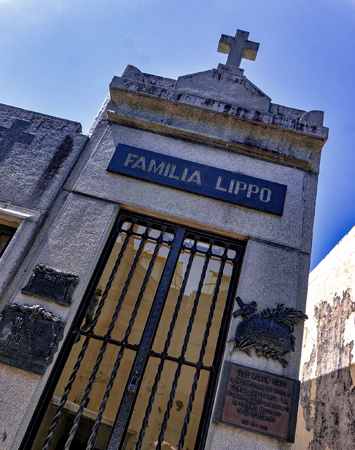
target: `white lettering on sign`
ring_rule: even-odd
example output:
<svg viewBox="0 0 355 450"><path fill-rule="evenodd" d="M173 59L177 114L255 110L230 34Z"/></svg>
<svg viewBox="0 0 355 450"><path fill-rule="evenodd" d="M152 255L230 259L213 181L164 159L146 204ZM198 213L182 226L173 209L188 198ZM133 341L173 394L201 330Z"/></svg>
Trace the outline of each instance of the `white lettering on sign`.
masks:
<svg viewBox="0 0 355 450"><path fill-rule="evenodd" d="M179 180L179 176L175 175L173 174L175 174L176 166L174 163L172 166L171 172L170 170L169 178L173 178Z"/></svg>
<svg viewBox="0 0 355 450"><path fill-rule="evenodd" d="M261 201L265 202L269 202L271 198L271 190L266 188L262 188L260 192L260 196L259 197ZM266 197L265 195L266 193Z"/></svg>
<svg viewBox="0 0 355 450"><path fill-rule="evenodd" d="M268 180L257 178L244 174L209 166L195 162L123 144L118 144L115 152L108 166L106 171L140 179L177 189L181 189L196 194L216 199L278 215L282 215L286 197L287 186Z"/></svg>
<svg viewBox="0 0 355 450"><path fill-rule="evenodd" d="M132 166L132 168L139 168L145 171L146 170L145 165L145 159L144 157L140 157Z"/></svg>
<svg viewBox="0 0 355 450"><path fill-rule="evenodd" d="M198 184L199 185L201 185L201 180L200 173L197 169L196 171L194 171L192 175L187 179L187 182L194 182Z"/></svg>
<svg viewBox="0 0 355 450"><path fill-rule="evenodd" d="M124 166L129 166L127 165L131 162L133 162L132 157L138 158L140 156L136 155L132 154L133 153L128 153L126 160L124 164Z"/></svg>
<svg viewBox="0 0 355 450"><path fill-rule="evenodd" d="M227 191L227 189L222 187L221 185L222 179L222 178L223 177L219 176L217 181L216 188L218 190L225 192Z"/></svg>
<svg viewBox="0 0 355 450"><path fill-rule="evenodd" d="M129 153L124 163L124 166L128 166L133 169L139 169L143 171L152 172L155 174L157 173L160 175L189 183L195 183L200 186L202 185L201 179L201 175L199 170L192 171L191 169L185 167L179 174L179 170L176 164L167 163L163 161L158 166L155 159L151 159L148 165L144 156L140 156L136 154Z"/></svg>
<svg viewBox="0 0 355 450"><path fill-rule="evenodd" d="M255 184L248 184L244 182L232 179L228 182L223 183L223 177L219 175L216 184L215 189L224 192L233 193L233 188L235 196L241 193L246 193L246 198L253 198L254 195L258 194L259 200L265 203L269 202L271 198L272 194L271 190L267 188L261 188Z"/></svg>
<svg viewBox="0 0 355 450"><path fill-rule="evenodd" d="M146 171L150 172L153 170L154 173L159 173L159 175L162 175L163 172L166 164L167 163L163 162L157 167L154 159L152 159L148 167L148 170Z"/></svg>
<svg viewBox="0 0 355 450"><path fill-rule="evenodd" d="M201 175L199 170L195 170L184 167L182 170L175 164L168 163L163 161L158 164L154 158L146 161L146 157L131 153L128 153L123 166L128 166L133 169L137 169L146 172L152 172L159 175L188 183L195 183L200 186L202 185ZM233 179L225 181L222 176L218 176L215 189L222 192L227 192L230 194L243 195L251 199L257 196L259 200L265 203L271 202L272 192L270 189L253 184Z"/></svg>
<svg viewBox="0 0 355 450"><path fill-rule="evenodd" d="M258 186L253 184L249 184L248 188L247 197L250 198L252 193L257 193L259 192L259 188Z"/></svg>
<svg viewBox="0 0 355 450"><path fill-rule="evenodd" d="M239 181L237 181L235 191L236 192L234 192L237 196L240 190L242 191L245 191L247 187L247 184L243 182Z"/></svg>

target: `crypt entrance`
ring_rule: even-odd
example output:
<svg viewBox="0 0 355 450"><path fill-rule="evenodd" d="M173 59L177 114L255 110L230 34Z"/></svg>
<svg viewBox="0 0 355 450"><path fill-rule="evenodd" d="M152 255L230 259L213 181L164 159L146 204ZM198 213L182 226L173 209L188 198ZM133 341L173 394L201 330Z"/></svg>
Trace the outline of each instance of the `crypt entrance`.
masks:
<svg viewBox="0 0 355 450"><path fill-rule="evenodd" d="M40 424L33 426L38 432L31 448L36 450L127 449L187 449L202 448L206 437L230 317L244 248L242 243L204 234L179 226L122 213L113 232L66 345L68 349L66 361L57 371L58 381L50 396L49 405Z"/></svg>

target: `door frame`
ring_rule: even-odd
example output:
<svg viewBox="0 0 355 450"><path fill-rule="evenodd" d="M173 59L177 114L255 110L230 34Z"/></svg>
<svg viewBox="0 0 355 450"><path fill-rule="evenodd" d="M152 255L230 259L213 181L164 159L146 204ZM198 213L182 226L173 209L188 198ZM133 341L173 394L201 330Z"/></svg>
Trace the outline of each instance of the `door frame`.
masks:
<svg viewBox="0 0 355 450"><path fill-rule="evenodd" d="M226 237L204 232L192 227L187 227L154 217L150 217L124 210L120 210L89 282L78 309L66 336L51 373L38 402L21 443L19 450L30 450L51 399L77 336L75 330L84 318L88 306L111 253L116 240L122 215L132 216L136 218L172 226L178 229L185 228L185 232L201 233L203 237L210 237L231 242L240 247L239 259L233 268L231 279L226 300L227 304L221 322L221 326L212 366L217 369L211 374L206 391L206 399L202 410L199 428L196 438L195 448L200 449L204 448L209 428L210 421L222 364L222 360L234 304L234 300L244 256L246 242Z"/></svg>

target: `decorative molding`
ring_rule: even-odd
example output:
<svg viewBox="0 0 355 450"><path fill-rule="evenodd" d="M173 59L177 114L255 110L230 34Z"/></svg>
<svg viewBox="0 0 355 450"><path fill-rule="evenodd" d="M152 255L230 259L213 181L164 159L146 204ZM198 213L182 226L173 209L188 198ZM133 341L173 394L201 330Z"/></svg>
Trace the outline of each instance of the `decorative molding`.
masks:
<svg viewBox="0 0 355 450"><path fill-rule="evenodd" d="M255 301L245 305L239 296L236 299L240 309L233 313L233 317L242 317L243 321L237 327L234 338L229 342L234 342L234 347L232 351L239 350L251 357L251 349L255 348L255 353L258 357L262 356L268 359L270 358L279 362L284 368L289 364L285 356L295 349L295 338L293 334L294 328L299 322L308 319L308 316L302 312L293 308L285 307L284 304L278 304L276 308L272 309L267 308L259 312L257 310L257 304Z"/></svg>
<svg viewBox="0 0 355 450"><path fill-rule="evenodd" d="M171 126L153 121L130 116L109 110L107 113L109 122L118 123L122 125L140 129L151 132L162 134L167 136L186 140L200 144L235 152L242 155L249 156L271 162L285 165L308 171L312 171L314 164L313 162L299 159L273 152L273 153L260 149L256 147L252 147L227 140L219 139L188 130L183 130L177 127ZM264 123L259 125L265 127Z"/></svg>

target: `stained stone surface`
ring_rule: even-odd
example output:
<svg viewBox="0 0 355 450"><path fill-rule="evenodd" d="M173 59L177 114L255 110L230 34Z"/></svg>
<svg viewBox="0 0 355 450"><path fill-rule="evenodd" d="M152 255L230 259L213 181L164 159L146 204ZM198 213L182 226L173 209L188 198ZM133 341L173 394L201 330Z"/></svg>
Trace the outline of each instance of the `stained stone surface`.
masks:
<svg viewBox="0 0 355 450"><path fill-rule="evenodd" d="M199 107L214 113L214 121L218 123L218 116L228 114L230 119L246 119L255 121L249 129L257 130L257 122L269 125L268 130L274 130L275 135L282 135L282 128L312 135L317 139L307 143L319 151L328 135L328 129L323 126L323 111L304 111L271 103L270 98L254 85L244 76L227 66L221 65L216 69L182 76L174 80L143 73L139 69L128 65L121 77L114 77L110 86L110 96L115 105L115 110L118 114L124 111L128 115L130 108L137 104L137 97L129 93L139 92L141 97L139 101L146 108L134 111L131 117L146 119L160 117L161 124L171 126L191 111L195 112L195 118L189 123L195 127ZM254 130L253 134L244 134L250 141L263 143L259 149L268 149L266 137L272 139L273 133L262 133L263 141ZM292 133L286 140L279 140L278 145L268 150L274 153L282 153L281 148L287 145L287 140L294 139L294 144L300 140L301 136ZM173 109L175 113L174 117L170 116L170 122L164 120L164 116L169 114ZM213 133L213 129L205 128L204 133L208 135ZM299 149L300 155L306 152L308 145L304 145L303 150ZM317 154L309 154L310 158L316 162ZM150 111L149 106L153 101L155 108ZM239 120L238 123L241 129L244 124ZM297 150L289 148L289 153ZM186 129L190 128L186 120ZM233 145L233 138L229 143ZM249 88L254 94L250 93Z"/></svg>
<svg viewBox="0 0 355 450"><path fill-rule="evenodd" d="M310 274L307 305L307 313L310 319L306 322L301 364L301 393L295 446L295 450L317 450L328 448L349 449L355 446L354 418L355 414L355 374L354 351L355 327L355 301L354 297L355 275L355 229L354 227Z"/></svg>
<svg viewBox="0 0 355 450"><path fill-rule="evenodd" d="M236 74L226 66L222 66L224 69L213 69L209 71L179 77L176 82L175 89L180 92L186 94L193 94L199 96L205 96L209 89L209 96L214 100L221 101L227 104L234 103L238 103L239 108L242 106L268 112L272 100L244 76ZM216 78L219 83L213 83Z"/></svg>
<svg viewBox="0 0 355 450"><path fill-rule="evenodd" d="M42 114L6 105L0 103L0 223L5 225L11 223L17 230L0 261L0 303L3 308L10 298L4 296L15 273L31 246L33 239L37 235L46 213L62 187L73 165L82 151L88 138L80 134L81 127L79 123Z"/></svg>
<svg viewBox="0 0 355 450"><path fill-rule="evenodd" d="M1 180L0 195L0 201L10 202L16 205L31 208L47 209L87 140L86 136L79 134L81 127L79 123L5 105L0 104L0 146L1 152L0 163L0 176Z"/></svg>
<svg viewBox="0 0 355 450"><path fill-rule="evenodd" d="M237 433L234 428L221 423L211 423L209 437L206 443L205 449L228 450L240 449L245 450L291 450L293 445L293 444L280 441L280 440L260 435L239 429Z"/></svg>

